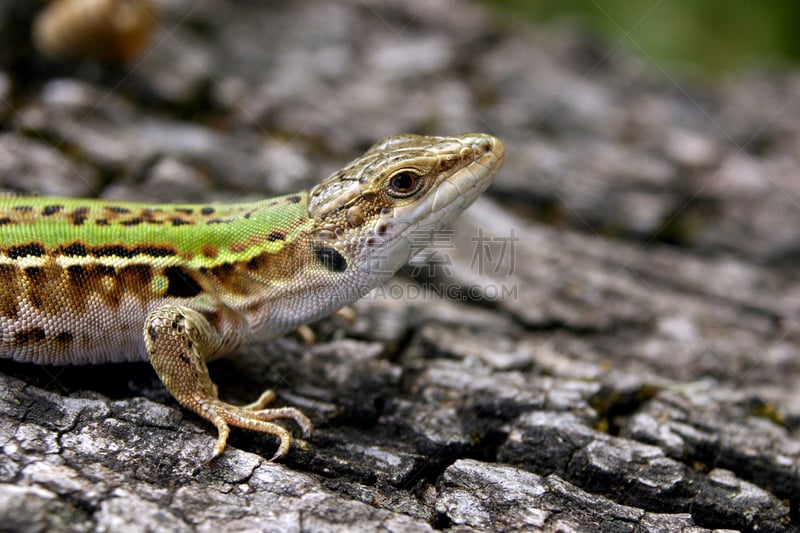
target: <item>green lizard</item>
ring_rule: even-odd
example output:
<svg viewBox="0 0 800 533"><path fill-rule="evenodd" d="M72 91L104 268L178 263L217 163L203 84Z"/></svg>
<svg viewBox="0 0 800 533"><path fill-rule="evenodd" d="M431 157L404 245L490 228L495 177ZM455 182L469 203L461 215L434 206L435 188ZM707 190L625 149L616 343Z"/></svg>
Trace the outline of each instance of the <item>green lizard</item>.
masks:
<svg viewBox="0 0 800 533"><path fill-rule="evenodd" d="M276 396L268 390L254 403L239 407L220 400L205 363L235 349L258 330L275 337L328 314L360 298L406 263L423 236L451 222L485 190L503 163L504 146L497 138L484 134L466 134L450 137L390 136L309 191L248 203L187 205L126 203L113 201L6 195L0 198L0 356L23 362L59 365L149 360L163 383L179 403L214 424L219 432L212 458L224 453L230 425L274 435L281 441L273 460L288 453L291 434L274 419L293 419L307 436L313 427L309 419L295 407L265 408Z"/></svg>

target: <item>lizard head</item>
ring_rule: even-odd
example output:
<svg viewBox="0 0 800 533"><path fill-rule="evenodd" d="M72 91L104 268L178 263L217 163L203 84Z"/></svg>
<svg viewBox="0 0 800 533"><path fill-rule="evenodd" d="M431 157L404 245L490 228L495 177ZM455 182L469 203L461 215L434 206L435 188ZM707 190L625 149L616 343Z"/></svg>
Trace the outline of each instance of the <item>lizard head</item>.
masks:
<svg viewBox="0 0 800 533"><path fill-rule="evenodd" d="M343 271L352 267L362 269L365 274L387 278L408 261L410 257L430 244L435 231L448 225L485 190L502 166L505 148L500 140L488 134L471 133L447 137L435 137L404 134L389 137L375 144L362 156L331 176L311 190L308 205L309 216L314 222L313 234L322 258L334 259L333 266Z"/></svg>

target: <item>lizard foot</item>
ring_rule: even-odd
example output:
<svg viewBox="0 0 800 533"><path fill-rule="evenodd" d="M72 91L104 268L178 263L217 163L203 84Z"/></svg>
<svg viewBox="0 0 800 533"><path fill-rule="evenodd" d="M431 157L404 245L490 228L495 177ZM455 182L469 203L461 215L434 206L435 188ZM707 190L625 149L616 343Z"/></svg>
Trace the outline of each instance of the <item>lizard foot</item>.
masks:
<svg viewBox="0 0 800 533"><path fill-rule="evenodd" d="M305 437L309 436L313 427L311 421L300 410L290 407L264 408L276 398L271 390L266 391L255 402L240 407L219 400L217 388L210 377L205 358L214 355L226 341L203 315L192 309L174 305L165 305L151 313L147 318L144 329L145 343L150 360L159 377L174 398L184 406L214 424L218 431L218 437L210 461L222 454L225 449L231 426L239 427L276 436L281 441L272 461L287 454L293 438L287 429L272 421L280 419L292 419L299 425Z"/></svg>

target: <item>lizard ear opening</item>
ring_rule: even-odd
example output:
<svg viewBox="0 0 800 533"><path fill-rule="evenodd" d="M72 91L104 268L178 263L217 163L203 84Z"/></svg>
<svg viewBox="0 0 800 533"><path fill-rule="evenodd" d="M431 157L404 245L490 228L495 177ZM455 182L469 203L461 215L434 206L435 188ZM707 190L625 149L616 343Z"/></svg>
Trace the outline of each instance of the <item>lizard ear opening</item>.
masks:
<svg viewBox="0 0 800 533"><path fill-rule="evenodd" d="M344 272L347 268L347 262L343 255L335 249L329 246L322 245L315 247L315 251L318 261L329 271L334 272Z"/></svg>

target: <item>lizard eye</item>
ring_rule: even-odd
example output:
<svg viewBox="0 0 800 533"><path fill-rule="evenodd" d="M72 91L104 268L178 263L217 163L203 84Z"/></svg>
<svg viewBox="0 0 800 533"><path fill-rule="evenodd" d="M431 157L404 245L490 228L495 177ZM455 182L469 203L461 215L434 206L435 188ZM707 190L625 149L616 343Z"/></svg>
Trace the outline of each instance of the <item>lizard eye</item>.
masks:
<svg viewBox="0 0 800 533"><path fill-rule="evenodd" d="M416 174L408 170L404 170L392 176L389 181L389 187L388 192L391 196L401 198L410 196L419 190L423 182L423 180Z"/></svg>

